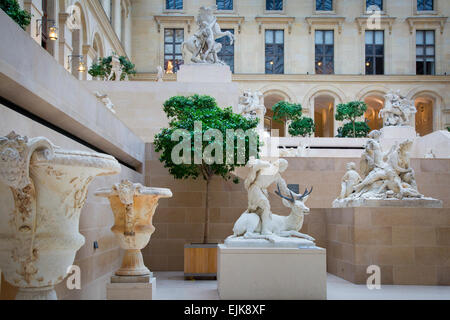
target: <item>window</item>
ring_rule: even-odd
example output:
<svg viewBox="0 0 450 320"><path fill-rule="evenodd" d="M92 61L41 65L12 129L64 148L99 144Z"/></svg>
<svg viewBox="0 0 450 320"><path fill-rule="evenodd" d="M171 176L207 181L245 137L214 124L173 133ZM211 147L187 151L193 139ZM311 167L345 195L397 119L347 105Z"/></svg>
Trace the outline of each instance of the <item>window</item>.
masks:
<svg viewBox="0 0 450 320"><path fill-rule="evenodd" d="M217 9L220 10L233 10L233 0L216 0Z"/></svg>
<svg viewBox="0 0 450 320"><path fill-rule="evenodd" d="M366 11L368 11L371 6L377 6L381 12L382 10L383 12L383 0L366 0Z"/></svg>
<svg viewBox="0 0 450 320"><path fill-rule="evenodd" d="M182 10L183 8L183 0L166 0L166 9L169 10Z"/></svg>
<svg viewBox="0 0 450 320"><path fill-rule="evenodd" d="M284 74L284 30L266 30L265 35L265 74Z"/></svg>
<svg viewBox="0 0 450 320"><path fill-rule="evenodd" d="M330 30L315 30L315 66L316 74L334 74L334 31Z"/></svg>
<svg viewBox="0 0 450 320"><path fill-rule="evenodd" d="M422 31L417 30L416 33L416 74L421 75L435 75L435 32L431 30Z"/></svg>
<svg viewBox="0 0 450 320"><path fill-rule="evenodd" d="M41 46L45 49L47 49L48 39L47 31L48 27L48 23L47 4L47 0L42 0L42 5L43 15L41 19L41 24L42 22L41 29Z"/></svg>
<svg viewBox="0 0 450 320"><path fill-rule="evenodd" d="M380 74L384 74L384 31L368 31L368 29L365 33L365 53L366 57L365 66L366 74L369 75Z"/></svg>
<svg viewBox="0 0 450 320"><path fill-rule="evenodd" d="M316 11L333 11L333 1L331 0L316 0Z"/></svg>
<svg viewBox="0 0 450 320"><path fill-rule="evenodd" d="M433 11L434 9L434 5L433 0L417 0L417 11Z"/></svg>
<svg viewBox="0 0 450 320"><path fill-rule="evenodd" d="M266 0L266 10L269 11L279 11L283 10L283 1L281 0Z"/></svg>
<svg viewBox="0 0 450 320"><path fill-rule="evenodd" d="M184 40L184 29L164 29L164 67L167 73L174 73L178 70L180 65L183 64L181 48L181 45Z"/></svg>
<svg viewBox="0 0 450 320"><path fill-rule="evenodd" d="M234 43L230 45L230 41L228 37L222 37L216 41L222 44L222 48L220 52L218 53L218 57L228 65L229 65L232 72L234 73ZM234 34L234 29L223 29L222 31L224 32L228 31Z"/></svg>

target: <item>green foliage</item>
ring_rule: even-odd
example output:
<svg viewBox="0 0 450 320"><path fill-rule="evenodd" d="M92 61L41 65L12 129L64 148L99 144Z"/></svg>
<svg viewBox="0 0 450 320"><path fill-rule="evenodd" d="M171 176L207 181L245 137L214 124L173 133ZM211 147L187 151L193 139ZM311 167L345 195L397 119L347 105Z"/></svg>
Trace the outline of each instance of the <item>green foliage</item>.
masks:
<svg viewBox="0 0 450 320"><path fill-rule="evenodd" d="M93 63L88 72L92 77L97 77L101 79L105 79L110 73L112 68L112 56L108 56L110 57L99 58L98 63ZM123 71L121 75L121 80L125 80L126 75L132 75L136 74L135 65L130 62L125 56L120 56L119 59L122 66ZM115 80L115 74L112 79Z"/></svg>
<svg viewBox="0 0 450 320"><path fill-rule="evenodd" d="M447 129L450 133L450 125L448 128L447 126Z"/></svg>
<svg viewBox="0 0 450 320"><path fill-rule="evenodd" d="M350 121L347 123L345 123L343 127L338 128L338 133L337 137L366 137L370 130L370 129L366 122L357 122L356 119L364 115L365 111L367 110L367 106L364 102L360 101L354 101L343 104L339 104L336 110L335 119L338 121Z"/></svg>
<svg viewBox="0 0 450 320"><path fill-rule="evenodd" d="M291 136L300 136L304 137L307 136L311 136L315 131L315 126L314 122L311 118L307 117L303 117L299 119L292 122L289 127L288 131Z"/></svg>
<svg viewBox="0 0 450 320"><path fill-rule="evenodd" d="M257 145L256 153L259 153L259 139L255 130L259 120L248 120L240 115L233 113L231 107L223 109L219 108L214 98L204 95L194 95L189 97L175 96L164 102L163 109L169 119L169 128L163 128L155 137L155 150L160 153L159 159L173 176L177 179L184 179L201 177L207 182L206 189L206 194L204 243L207 243L208 235L208 221L209 217L208 204L209 182L215 174L227 180L232 178L231 173L236 167L245 165L249 158L250 137L243 135L233 135L233 140L227 141L225 131L242 129L244 133L248 130L254 131ZM223 154L223 162L208 164L202 156L204 149L216 142L214 137L209 141L201 141L201 150L195 150L195 122L202 122L202 137L208 129L216 129L222 134L223 140L222 150ZM191 139L190 162L178 164L172 160L172 151L181 141L172 141L172 135L179 129L185 129L185 137ZM227 143L233 149L234 161L226 161ZM242 157L246 162L237 163L238 156ZM238 141L245 144L245 148L238 148ZM195 155L199 156L200 162L194 163ZM239 182L238 178L233 178L234 184ZM239 152L244 149L245 154ZM215 149L211 154L215 156Z"/></svg>
<svg viewBox="0 0 450 320"><path fill-rule="evenodd" d="M302 106L299 104L290 103L285 101L281 101L277 103L272 107L272 109L274 114L273 117L274 120L297 120L301 117L302 113Z"/></svg>
<svg viewBox="0 0 450 320"><path fill-rule="evenodd" d="M283 120L285 121L290 120L292 121L289 126L288 131L290 135L295 136L310 136L315 131L315 127L314 122L311 118L307 117L302 117L302 106L299 104L291 103L284 101L280 101L273 106L272 109L274 113L273 119L278 121Z"/></svg>
<svg viewBox="0 0 450 320"><path fill-rule="evenodd" d="M30 24L31 20L31 14L26 11L21 9L19 3L15 0L0 0L0 8L18 24L21 28L25 30L26 27Z"/></svg>
<svg viewBox="0 0 450 320"><path fill-rule="evenodd" d="M349 122L338 128L338 132L337 137L366 137L370 129L366 122L355 122L355 130L356 134L354 136L354 130L353 123Z"/></svg>

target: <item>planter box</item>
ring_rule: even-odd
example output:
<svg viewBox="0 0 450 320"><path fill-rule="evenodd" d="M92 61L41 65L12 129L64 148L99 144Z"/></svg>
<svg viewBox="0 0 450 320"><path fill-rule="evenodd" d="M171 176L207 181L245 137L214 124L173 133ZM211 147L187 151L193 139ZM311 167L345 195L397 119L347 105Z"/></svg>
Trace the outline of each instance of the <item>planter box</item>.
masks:
<svg viewBox="0 0 450 320"><path fill-rule="evenodd" d="M195 278L216 278L217 274L217 252L218 244L186 244L184 248L184 275L186 279Z"/></svg>

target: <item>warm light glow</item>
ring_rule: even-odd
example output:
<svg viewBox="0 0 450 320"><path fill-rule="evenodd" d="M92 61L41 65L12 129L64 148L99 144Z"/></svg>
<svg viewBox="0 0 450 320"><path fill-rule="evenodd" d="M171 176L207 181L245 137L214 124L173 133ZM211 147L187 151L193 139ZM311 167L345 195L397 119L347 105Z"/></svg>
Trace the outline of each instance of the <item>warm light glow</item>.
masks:
<svg viewBox="0 0 450 320"><path fill-rule="evenodd" d="M86 71L86 67L83 61L80 61L79 63L78 70L80 73L84 73Z"/></svg>
<svg viewBox="0 0 450 320"><path fill-rule="evenodd" d="M49 39L53 41L56 41L58 38L58 34L57 30L58 30L56 26L53 26L49 28Z"/></svg>
<svg viewBox="0 0 450 320"><path fill-rule="evenodd" d="M167 66L166 74L173 74L173 66L172 61L169 60Z"/></svg>
<svg viewBox="0 0 450 320"><path fill-rule="evenodd" d="M273 65L275 63L272 61L270 61L270 64Z"/></svg>
<svg viewBox="0 0 450 320"><path fill-rule="evenodd" d="M320 61L316 64L318 64L318 66L322 66L322 62Z"/></svg>
<svg viewBox="0 0 450 320"><path fill-rule="evenodd" d="M370 66L370 62L366 62L366 65L367 67Z"/></svg>

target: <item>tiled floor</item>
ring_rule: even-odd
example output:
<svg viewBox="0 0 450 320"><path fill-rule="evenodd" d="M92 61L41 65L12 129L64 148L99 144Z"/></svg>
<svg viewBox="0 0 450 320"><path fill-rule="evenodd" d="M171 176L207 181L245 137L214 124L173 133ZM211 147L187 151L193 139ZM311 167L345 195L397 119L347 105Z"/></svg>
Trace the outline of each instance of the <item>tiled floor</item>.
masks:
<svg viewBox="0 0 450 320"><path fill-rule="evenodd" d="M328 273L327 282L327 295L329 300L341 299L346 300L358 299L363 300L389 299L398 300L406 300L413 299L426 300L430 299L441 300L450 300L450 286L412 286L390 285L382 285L380 290L370 290L364 285L356 285ZM217 281L211 280L184 280L183 272L155 272L156 280L156 299L163 300L214 300L218 299L217 286Z"/></svg>

